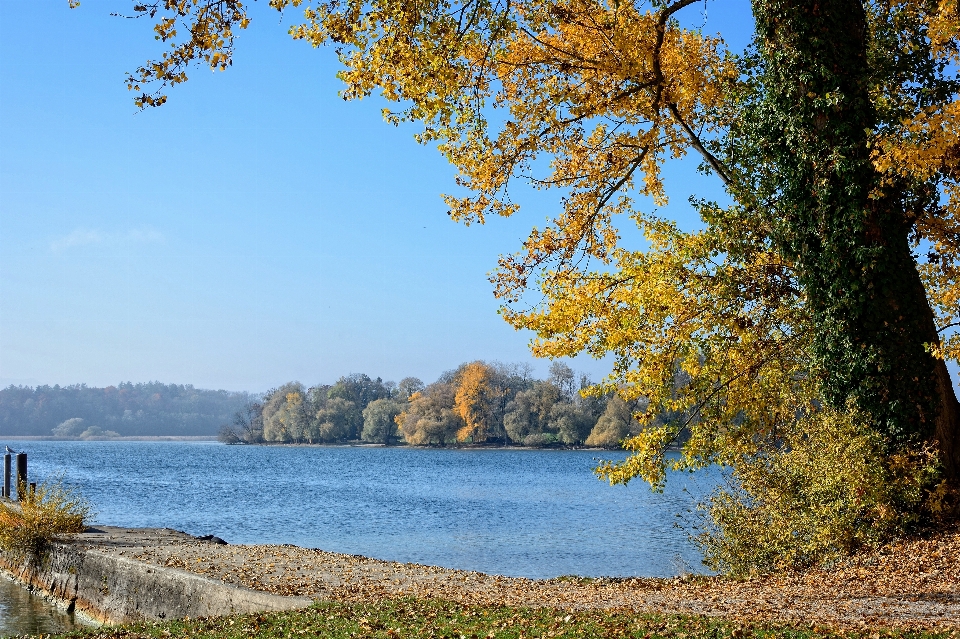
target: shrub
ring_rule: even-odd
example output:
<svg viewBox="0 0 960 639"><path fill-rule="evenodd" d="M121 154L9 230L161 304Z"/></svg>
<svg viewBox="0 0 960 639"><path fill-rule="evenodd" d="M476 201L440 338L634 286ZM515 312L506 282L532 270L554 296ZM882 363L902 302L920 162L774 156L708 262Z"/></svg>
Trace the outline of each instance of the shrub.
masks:
<svg viewBox="0 0 960 639"><path fill-rule="evenodd" d="M0 548L17 556L37 556L54 540L63 536L83 532L91 511L88 503L72 489L64 487L61 479L39 484L33 493L23 484L18 486L18 494L25 495L24 499L16 502L0 501Z"/></svg>
<svg viewBox="0 0 960 639"><path fill-rule="evenodd" d="M52 430L52 434L57 437L78 437L86 428L84 418L75 417L62 422Z"/></svg>
<svg viewBox="0 0 960 639"><path fill-rule="evenodd" d="M732 466L727 486L718 491L704 507L710 520L697 537L704 553L706 566L724 573L742 575L823 564L861 548L875 546L916 528L935 507L930 501L937 498L939 467L935 451L928 446L905 447L892 452L883 438L858 418L855 411L840 412L823 410L798 420L790 432L781 433L773 445L744 457Z"/></svg>
<svg viewBox="0 0 960 639"><path fill-rule="evenodd" d="M112 438L121 437L118 432L110 430L105 430L98 426L94 425L89 427L78 436L79 439L84 440L93 439Z"/></svg>

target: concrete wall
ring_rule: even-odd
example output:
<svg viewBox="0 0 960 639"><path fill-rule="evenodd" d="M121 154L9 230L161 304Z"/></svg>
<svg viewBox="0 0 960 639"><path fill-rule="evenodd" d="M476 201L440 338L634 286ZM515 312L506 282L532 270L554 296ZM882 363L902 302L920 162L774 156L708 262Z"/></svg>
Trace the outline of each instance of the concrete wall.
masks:
<svg viewBox="0 0 960 639"><path fill-rule="evenodd" d="M40 592L81 616L102 623L123 623L265 611L290 610L310 606L312 599L300 597L284 597L228 585L216 580L173 568L162 567L92 549L84 549L68 544L55 544L38 560L19 560L0 552L0 567L22 583Z"/></svg>

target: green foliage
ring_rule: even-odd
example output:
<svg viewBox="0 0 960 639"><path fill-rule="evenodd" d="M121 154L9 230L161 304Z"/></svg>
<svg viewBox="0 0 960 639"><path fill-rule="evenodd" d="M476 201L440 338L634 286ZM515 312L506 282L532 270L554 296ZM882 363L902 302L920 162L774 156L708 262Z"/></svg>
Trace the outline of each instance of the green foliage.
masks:
<svg viewBox="0 0 960 639"><path fill-rule="evenodd" d="M509 437L515 441L522 441L529 435L556 431L550 418L552 408L560 401L561 395L560 388L549 382L541 382L537 381L532 384L531 388L517 393L514 398L507 406L507 412L504 419L504 426Z"/></svg>
<svg viewBox="0 0 960 639"><path fill-rule="evenodd" d="M741 144L739 161L753 188L750 201L772 201L770 235L779 251L792 260L812 325L814 365L821 374L821 394L834 408L842 409L849 398L894 445L931 436L938 407L934 360L925 345L940 343L911 246L915 220L925 210L939 210L938 191L931 184L902 179L886 184L871 153L878 131L889 132L935 95L942 99L956 91L956 82L944 79L943 64L934 59L920 14L904 7L851 0L816 3L754 2L759 52L753 94L732 144Z"/></svg>
<svg viewBox="0 0 960 639"><path fill-rule="evenodd" d="M309 421L308 408L304 402L306 391L303 385L298 382L290 382L270 393L264 402L262 413L264 438L268 441L288 442L303 439L309 427Z"/></svg>
<svg viewBox="0 0 960 639"><path fill-rule="evenodd" d="M556 429L558 440L567 445L582 444L588 437L597 417L593 412L593 406L582 403L560 402L551 407L550 420L552 427Z"/></svg>
<svg viewBox="0 0 960 639"><path fill-rule="evenodd" d="M106 629L85 629L61 635L61 639L143 639L151 638L242 639L276 639L292 637L335 639L392 639L398 637L495 637L499 639L518 639L522 637L552 637L559 639L614 637L653 639L892 639L946 639L953 636L949 631L899 631L866 627L856 631L834 632L807 624L758 623L729 621L715 617L637 613L631 610L574 610L467 605L439 600L393 599L370 603L322 602L307 610L140 624Z"/></svg>
<svg viewBox="0 0 960 639"><path fill-rule="evenodd" d="M361 437L364 441L388 444L392 443L397 437L398 429L395 419L403 410L405 404L395 400L383 398L375 400L368 405L363 411L364 424Z"/></svg>
<svg viewBox="0 0 960 639"><path fill-rule="evenodd" d="M716 493L705 507L710 521L698 536L708 567L722 572L741 575L808 566L827 562L866 546L874 546L916 529L938 482L937 454L929 447L888 455L885 439L853 410L840 412L827 409L807 415L754 456L734 466L728 487Z"/></svg>
<svg viewBox="0 0 960 639"><path fill-rule="evenodd" d="M575 389L573 372L563 364L561 368L551 367L550 381L534 381L528 389L519 391L507 405L503 421L508 437L514 442L522 442L526 446L547 446L557 443L571 445L582 444L589 435L590 430L597 421L597 415L593 414L594 405L583 402ZM562 376L557 375L558 370Z"/></svg>
<svg viewBox="0 0 960 639"><path fill-rule="evenodd" d="M397 385L396 390L396 398L403 401L408 400L411 395L424 389L424 384L419 378L413 377L407 377L402 379Z"/></svg>
<svg viewBox="0 0 960 639"><path fill-rule="evenodd" d="M340 378L328 392L328 398L339 398L352 402L360 412L371 402L379 399L391 397L391 391L378 376L375 380L364 374L354 374Z"/></svg>
<svg viewBox="0 0 960 639"><path fill-rule="evenodd" d="M531 447L548 447L559 443L559 438L556 434L548 432L541 432L528 435L521 440L524 446Z"/></svg>
<svg viewBox="0 0 960 639"><path fill-rule="evenodd" d="M362 422L361 408L353 402L342 397L333 397L328 399L323 406L315 414L315 425L316 439L323 442L332 442L356 439L357 432Z"/></svg>
<svg viewBox="0 0 960 639"><path fill-rule="evenodd" d="M0 499L0 548L14 555L36 557L53 541L64 536L83 532L90 513L90 505L74 491L63 486L62 481L58 479L39 484L34 492L30 492L25 484L18 485L18 494L26 497L16 502Z"/></svg>
<svg viewBox="0 0 960 639"><path fill-rule="evenodd" d="M937 369L943 366L928 351L941 341L914 252L924 232L923 217L933 214L946 229L940 187L949 171L927 180L884 174L878 140L916 136L904 131L917 113L954 97L958 87L943 59L933 54L924 12L935 10L935 3L898 4L835 0L815 4L760 1L752 3L757 24L756 50L743 57L744 80L731 95L741 114L727 139L726 163L737 169L739 183L733 191L740 204L710 223L761 229L778 253L788 259L806 317L790 331L809 339L807 362L793 374L790 400L799 408L742 443L731 437L718 448L730 472L730 485L705 507L712 522L699 534L709 566L738 575L817 564L911 531L937 515L941 468L933 436L936 419L948 420L955 401L949 388L938 396ZM941 438L956 440L957 423L946 423ZM955 450L956 443L941 440L941 453ZM745 414L745 424L730 423L730 433L754 419ZM801 407L806 403L826 408L810 412ZM760 225L753 219L760 211L767 213Z"/></svg>

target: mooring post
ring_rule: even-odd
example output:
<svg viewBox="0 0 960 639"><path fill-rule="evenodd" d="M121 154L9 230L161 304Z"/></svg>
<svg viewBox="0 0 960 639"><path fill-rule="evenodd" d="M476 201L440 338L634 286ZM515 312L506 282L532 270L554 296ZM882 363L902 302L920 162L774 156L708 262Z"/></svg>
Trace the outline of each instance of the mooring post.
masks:
<svg viewBox="0 0 960 639"><path fill-rule="evenodd" d="M16 464L17 468L16 472L17 482L17 494L18 500L24 500L26 497L27 481L28 477L27 472L27 453L18 453L16 456Z"/></svg>
<svg viewBox="0 0 960 639"><path fill-rule="evenodd" d="M3 485L3 497L10 498L11 496L11 471L12 457L10 453L6 453L4 456Z"/></svg>

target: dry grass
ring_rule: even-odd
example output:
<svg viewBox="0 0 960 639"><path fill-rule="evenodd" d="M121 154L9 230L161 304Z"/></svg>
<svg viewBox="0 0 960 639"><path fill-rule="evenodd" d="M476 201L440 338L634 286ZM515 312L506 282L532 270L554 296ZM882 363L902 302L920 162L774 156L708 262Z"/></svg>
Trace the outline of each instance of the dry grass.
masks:
<svg viewBox="0 0 960 639"><path fill-rule="evenodd" d="M29 491L25 485L18 486L18 495L25 495L24 499L17 501L0 500L0 549L17 556L38 556L52 540L65 536L83 532L90 513L90 506L79 494L63 485L60 479L39 484L35 491Z"/></svg>

